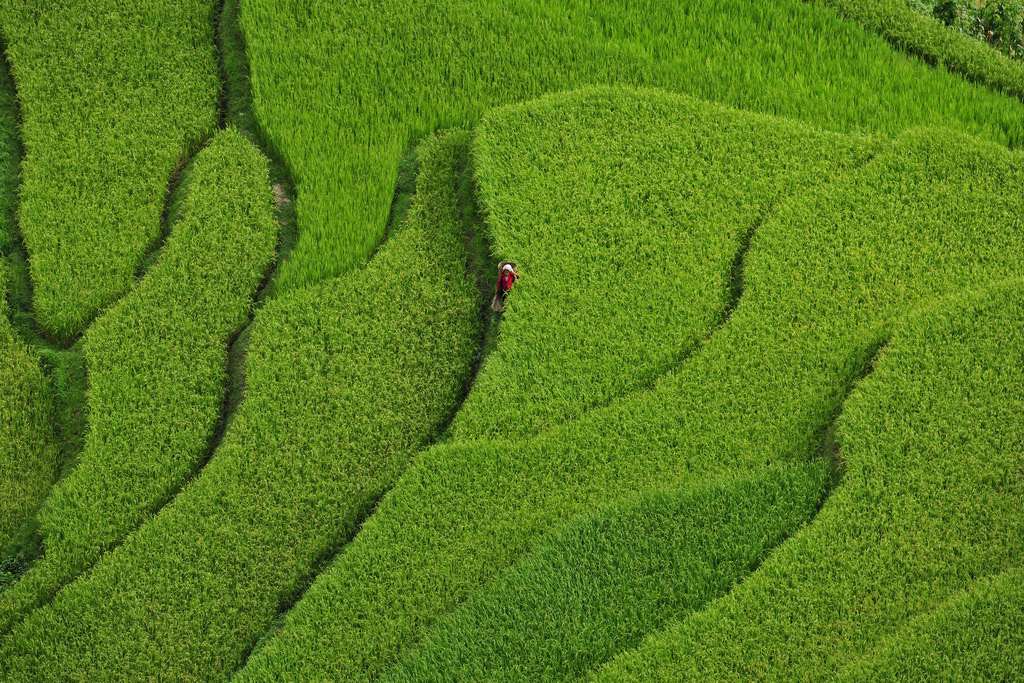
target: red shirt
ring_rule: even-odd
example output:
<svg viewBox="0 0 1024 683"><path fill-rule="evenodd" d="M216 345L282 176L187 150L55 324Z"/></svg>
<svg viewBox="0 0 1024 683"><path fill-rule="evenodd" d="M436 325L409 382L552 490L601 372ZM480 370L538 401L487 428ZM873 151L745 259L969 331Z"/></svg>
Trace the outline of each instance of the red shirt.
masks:
<svg viewBox="0 0 1024 683"><path fill-rule="evenodd" d="M518 276L513 271L503 270L499 280L499 288L501 292L509 292Z"/></svg>

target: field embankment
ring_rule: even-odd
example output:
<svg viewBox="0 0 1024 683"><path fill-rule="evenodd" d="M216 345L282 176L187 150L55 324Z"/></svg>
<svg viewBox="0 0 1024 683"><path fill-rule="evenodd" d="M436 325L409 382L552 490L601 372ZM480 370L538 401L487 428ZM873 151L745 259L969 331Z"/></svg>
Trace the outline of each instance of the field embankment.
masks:
<svg viewBox="0 0 1024 683"><path fill-rule="evenodd" d="M493 249L499 258L515 260L522 277L501 322L501 332L452 428L454 439L522 438L564 423L640 388L649 388L657 378L699 348L735 304L735 265L755 229L783 198L803 191L862 153L855 141L714 106L645 90L630 94L599 88L584 94L549 96L487 117L478 128L474 156Z"/></svg>
<svg viewBox="0 0 1024 683"><path fill-rule="evenodd" d="M842 15L885 37L897 48L918 56L930 63L937 64L970 80L1024 100L1024 62L1001 53L983 42L958 32L913 8L904 0L812 0L820 4L833 7Z"/></svg>

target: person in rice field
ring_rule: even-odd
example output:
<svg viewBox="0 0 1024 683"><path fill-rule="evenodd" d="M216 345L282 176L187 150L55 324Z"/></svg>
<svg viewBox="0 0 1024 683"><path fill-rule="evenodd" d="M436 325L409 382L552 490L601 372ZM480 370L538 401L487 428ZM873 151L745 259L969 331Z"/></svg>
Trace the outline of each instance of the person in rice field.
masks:
<svg viewBox="0 0 1024 683"><path fill-rule="evenodd" d="M492 303L492 309L497 312L502 312L509 292L519 277L514 264L510 262L502 262L499 266L498 278L496 285L496 291Z"/></svg>

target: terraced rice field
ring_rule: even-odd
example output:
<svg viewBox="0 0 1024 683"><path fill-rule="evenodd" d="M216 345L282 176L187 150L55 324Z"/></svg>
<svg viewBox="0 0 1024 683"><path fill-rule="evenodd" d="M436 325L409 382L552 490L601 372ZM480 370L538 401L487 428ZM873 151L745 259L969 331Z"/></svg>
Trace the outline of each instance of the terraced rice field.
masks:
<svg viewBox="0 0 1024 683"><path fill-rule="evenodd" d="M1024 66L889 0L679 3L249 0L122 3L0 3L5 68L0 70L0 658L0 680L333 680L346 681L1013 680L1024 677L1024 297ZM514 260L521 275L500 315L489 307L498 262Z"/></svg>

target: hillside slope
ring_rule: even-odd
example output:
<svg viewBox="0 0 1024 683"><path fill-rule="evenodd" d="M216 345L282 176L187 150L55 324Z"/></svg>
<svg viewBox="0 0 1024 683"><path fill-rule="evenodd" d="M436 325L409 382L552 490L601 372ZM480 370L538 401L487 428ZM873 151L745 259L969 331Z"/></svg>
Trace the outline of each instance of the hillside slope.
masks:
<svg viewBox="0 0 1024 683"><path fill-rule="evenodd" d="M95 566L14 627L0 643L0 674L9 681L155 677L223 679L231 672L334 548L349 538L412 456L440 433L461 395L479 336L479 294L468 270L464 235L454 199L461 137L453 136L425 141L416 198L406 221L368 267L339 281L273 300L260 310L254 323L246 361L246 395L211 460L176 497Z"/></svg>
<svg viewBox="0 0 1024 683"><path fill-rule="evenodd" d="M826 432L849 390L900 319L933 299L1024 274L1015 255L1022 246L1020 195L1005 190L1020 183L1020 155L947 131L920 129L884 146L871 162L784 202L754 235L743 268L743 294L728 321L698 350L654 386L531 439L464 442L437 447L421 455L332 568L323 574L289 616L280 635L255 654L242 677L249 681L284 675L376 679L438 619L457 606L569 520L645 490L690 487L728 473L750 472L782 462L806 462L822 450ZM601 95L567 96L562 116L568 119ZM770 139L771 120L750 128L756 139ZM482 164L477 170L485 197L489 169ZM532 122L539 130L553 121L540 115ZM529 135L519 135L524 154L530 154Z"/></svg>
<svg viewBox="0 0 1024 683"><path fill-rule="evenodd" d="M423 134L441 128L472 126L491 108L557 91L595 84L654 86L750 110L791 117L832 131L897 133L913 125L944 125L1000 142L1024 143L1024 104L993 92L892 50L883 39L839 17L831 7L799 0L705 0L674 3L655 1L447 0L441 3L406 0L244 0L241 21L251 61L255 115L293 173L297 188L298 242L275 282L281 291L317 282L361 265L384 235L390 199L403 153Z"/></svg>
<svg viewBox="0 0 1024 683"><path fill-rule="evenodd" d="M844 479L815 520L777 551L756 574L726 597L646 642L640 649L612 663L597 680L673 681L688 680L829 680L875 647L893 648L859 673L887 671L899 680L971 677L987 671L999 680L1021 656L1022 641L1007 625L1020 622L1019 591L1006 592L1005 582L959 598L977 579L1020 567L1024 549L1024 471L1021 467L1024 432L1019 416L1023 408L1024 299L1017 281L963 302L927 309L900 327L879 360L878 368L852 395L840 420L838 437L846 467ZM958 625L940 619L949 609L970 620ZM939 610L935 617L912 623L931 610ZM973 640L981 649L957 651ZM920 654L906 651L911 642L921 646ZM883 641L906 628L895 643ZM944 629L948 639L935 640Z"/></svg>

